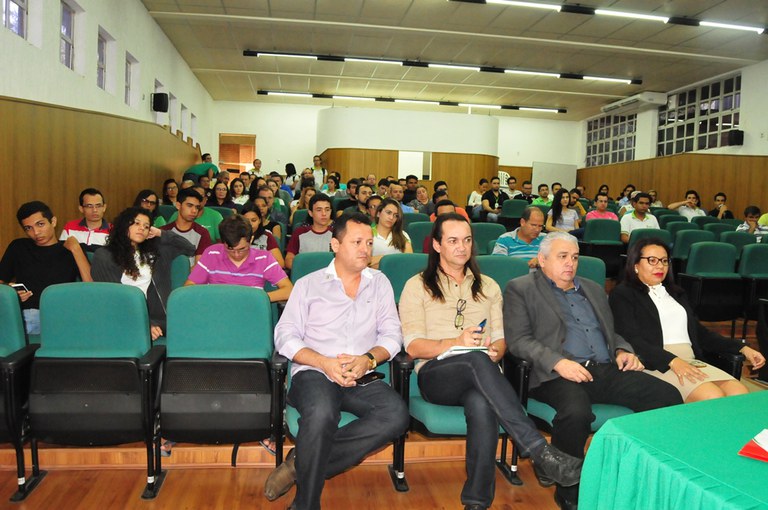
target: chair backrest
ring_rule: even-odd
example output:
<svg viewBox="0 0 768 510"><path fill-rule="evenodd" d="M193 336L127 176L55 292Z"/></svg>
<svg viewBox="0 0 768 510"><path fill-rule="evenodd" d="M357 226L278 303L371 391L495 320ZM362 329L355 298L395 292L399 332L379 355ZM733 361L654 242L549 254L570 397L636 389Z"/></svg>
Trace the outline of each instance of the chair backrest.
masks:
<svg viewBox="0 0 768 510"><path fill-rule="evenodd" d="M348 196L344 196L340 197L337 196L332 199L332 209L334 212L338 212L339 208L339 204L343 201L348 199L349 197Z"/></svg>
<svg viewBox="0 0 768 510"><path fill-rule="evenodd" d="M171 290L182 287L187 280L191 271L190 264L190 258L181 254L173 260L171 266Z"/></svg>
<svg viewBox="0 0 768 510"><path fill-rule="evenodd" d="M739 272L742 276L756 278L768 278L768 243L761 243L759 244L750 244L743 246L741 253L741 258L739 266Z"/></svg>
<svg viewBox="0 0 768 510"><path fill-rule="evenodd" d="M379 266L380 270L386 275L393 287L395 302L398 303L405 283L413 276L423 271L426 267L428 258L428 254L418 253L403 253L399 254L392 254L382 257Z"/></svg>
<svg viewBox="0 0 768 510"><path fill-rule="evenodd" d="M168 301L167 342L167 357L219 359L270 359L273 351L273 334L271 304L265 290L235 285L196 285L178 289L172 292ZM222 317L211 305L215 303L226 303L228 317ZM240 318L248 320L236 320Z"/></svg>
<svg viewBox="0 0 768 510"><path fill-rule="evenodd" d="M737 227L726 223L718 222L713 223L707 223L702 226L703 230L713 232L718 238L724 232L735 231L736 228Z"/></svg>
<svg viewBox="0 0 768 510"><path fill-rule="evenodd" d="M686 260L692 244L698 242L715 242L715 234L711 232L700 230L682 230L677 233L674 239L674 245L672 251L672 258L682 260Z"/></svg>
<svg viewBox="0 0 768 510"><path fill-rule="evenodd" d="M508 281L515 278L529 274L529 268L526 260L519 258L513 257L494 255L481 255L476 259L482 274L492 278L500 287L503 292Z"/></svg>
<svg viewBox="0 0 768 510"><path fill-rule="evenodd" d="M590 243L598 241L611 241L620 242L620 235L621 227L619 221L608 219L593 219L586 222L583 241L587 243Z"/></svg>
<svg viewBox="0 0 768 510"><path fill-rule="evenodd" d="M733 231L731 232L725 232L721 234L719 238L721 242L730 244L736 247L737 252L740 256L742 250L745 246L758 243L755 235L747 232L739 232Z"/></svg>
<svg viewBox="0 0 768 510"><path fill-rule="evenodd" d="M293 213L293 218L291 223L294 230L299 226L305 223L308 217L308 209L298 209Z"/></svg>
<svg viewBox="0 0 768 510"><path fill-rule="evenodd" d="M421 222L429 222L429 215L421 213L403 213L403 228L407 230L408 225L412 223Z"/></svg>
<svg viewBox="0 0 768 510"><path fill-rule="evenodd" d="M488 241L496 239L507 231L504 226L496 223L472 223L471 226L476 253L479 255L487 255Z"/></svg>
<svg viewBox="0 0 768 510"><path fill-rule="evenodd" d="M334 257L334 252L308 252L306 253L300 253L294 258L290 276L293 284L300 278L310 273L328 266Z"/></svg>
<svg viewBox="0 0 768 510"><path fill-rule="evenodd" d="M218 212L222 215L222 219L234 214L232 209L226 207L214 206L207 206L211 209Z"/></svg>
<svg viewBox="0 0 768 510"><path fill-rule="evenodd" d="M545 218L546 218L548 213L551 208L551 206L545 205L536 205L542 212L543 213Z"/></svg>
<svg viewBox="0 0 768 510"><path fill-rule="evenodd" d="M140 288L114 283L81 283L54 284L44 290L41 297L41 347L36 353L36 357L91 358L139 358L150 349L149 323L146 299Z"/></svg>
<svg viewBox="0 0 768 510"><path fill-rule="evenodd" d="M162 204L158 206L158 214L165 218L166 221L169 221L172 216L177 212L175 205L167 204Z"/></svg>
<svg viewBox="0 0 768 510"><path fill-rule="evenodd" d="M676 212L664 207L650 207L649 209L651 214L658 218L665 215L670 214L679 214Z"/></svg>
<svg viewBox="0 0 768 510"><path fill-rule="evenodd" d="M685 272L689 274L703 276L711 276L723 274L731 274L735 272L737 256L737 251L735 246L726 243L716 242L696 242L691 245Z"/></svg>
<svg viewBox="0 0 768 510"><path fill-rule="evenodd" d="M421 253L424 241L431 233L434 223L427 221L423 222L418 222L410 223L406 229L411 241L412 246L414 253Z"/></svg>
<svg viewBox="0 0 768 510"><path fill-rule="evenodd" d="M579 259L577 271L577 276L588 279L593 281L602 287L605 287L606 273L606 266L603 260L595 257L585 256L580 256Z"/></svg>
<svg viewBox="0 0 768 510"><path fill-rule="evenodd" d="M513 199L503 201L502 207L501 216L511 218L520 218L525 209L529 206L528 202L525 200Z"/></svg>
<svg viewBox="0 0 768 510"><path fill-rule="evenodd" d="M719 223L719 220L715 217L706 215L708 216L697 216L692 218L691 223L695 224L702 228L707 224L714 223Z"/></svg>
<svg viewBox="0 0 768 510"><path fill-rule="evenodd" d="M728 224L729 225L733 225L734 227L738 227L745 222L742 220L734 218L730 219L725 218L720 220L720 223Z"/></svg>
<svg viewBox="0 0 768 510"><path fill-rule="evenodd" d="M0 328L0 357L6 356L23 348L27 344L25 334L24 325L17 292L11 287L7 285L0 285L0 324L3 324Z"/></svg>
<svg viewBox="0 0 768 510"><path fill-rule="evenodd" d="M662 240L668 247L672 247L672 237L668 230L660 229L654 229L650 228L648 229L636 229L631 231L628 246L631 246L636 242L645 238L657 238Z"/></svg>
<svg viewBox="0 0 768 510"><path fill-rule="evenodd" d="M675 238L677 232L684 230L701 230L701 227L699 225L685 221L678 221L666 224L666 230L669 231L673 238Z"/></svg>
<svg viewBox="0 0 768 510"><path fill-rule="evenodd" d="M684 217L678 214L668 214L657 218L660 227L665 229L667 225L672 222L680 222L684 221L687 222L688 220Z"/></svg>

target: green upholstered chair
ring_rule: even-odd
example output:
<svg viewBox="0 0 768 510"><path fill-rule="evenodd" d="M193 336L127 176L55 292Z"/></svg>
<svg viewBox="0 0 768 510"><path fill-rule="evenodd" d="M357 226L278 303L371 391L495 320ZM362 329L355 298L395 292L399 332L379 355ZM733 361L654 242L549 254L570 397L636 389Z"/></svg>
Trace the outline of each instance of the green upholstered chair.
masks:
<svg viewBox="0 0 768 510"><path fill-rule="evenodd" d="M537 205L534 207L538 207L542 212L543 213L545 218L547 217L547 215L551 208L551 206L545 205Z"/></svg>
<svg viewBox="0 0 768 510"><path fill-rule="evenodd" d="M298 209L294 212L291 224L292 231L300 226L305 223L308 218L308 209Z"/></svg>
<svg viewBox="0 0 768 510"><path fill-rule="evenodd" d="M717 218L712 216L696 216L691 219L691 223L698 225L702 230L705 225L713 223L718 223L721 221Z"/></svg>
<svg viewBox="0 0 768 510"><path fill-rule="evenodd" d="M26 477L23 445L29 440L28 429L25 425L27 419L28 399L27 391L31 365L37 345L27 345L22 315L18 295L14 289L7 285L0 285L0 360L0 397L2 401L0 408L0 441L11 444L15 450L17 469L17 489L10 501L22 501L39 483L47 472L39 470L37 451L32 457L32 471L30 476Z"/></svg>
<svg viewBox="0 0 768 510"><path fill-rule="evenodd" d="M672 237L668 230L662 229L635 229L630 234L628 245L629 248L636 242L642 239L649 238L654 238L661 239L668 247L672 247Z"/></svg>
<svg viewBox="0 0 768 510"><path fill-rule="evenodd" d="M399 303L400 296L406 282L412 277L426 269L428 257L428 254L418 253L405 253L401 254L392 254L382 257L379 266L380 270L387 276L393 288L395 302Z"/></svg>
<svg viewBox="0 0 768 510"><path fill-rule="evenodd" d="M757 243L757 239L755 235L747 232L740 232L733 231L720 234L719 238L720 242L731 244L737 249L737 260L740 260L742 250L746 246Z"/></svg>
<svg viewBox="0 0 768 510"><path fill-rule="evenodd" d="M422 222L429 222L429 215L421 213L403 213L403 227L407 232L407 228L411 223Z"/></svg>
<svg viewBox="0 0 768 510"><path fill-rule="evenodd" d="M587 243L611 245L621 245L620 235L621 227L619 221L608 219L593 219L585 222L585 227L583 241Z"/></svg>
<svg viewBox="0 0 768 510"><path fill-rule="evenodd" d="M677 214L669 214L657 218L660 228L666 228L669 223L676 222L684 222L682 221L689 222L686 218L681 215Z"/></svg>
<svg viewBox="0 0 768 510"><path fill-rule="evenodd" d="M190 258L181 254L173 260L171 266L171 290L178 288L183 287L189 276L191 270L190 265Z"/></svg>
<svg viewBox="0 0 768 510"><path fill-rule="evenodd" d="M649 209L650 213L658 218L661 216L668 214L677 214L677 212L676 211L672 211L667 208L663 207L650 207Z"/></svg>
<svg viewBox="0 0 768 510"><path fill-rule="evenodd" d="M601 259L588 256L580 256L576 274L580 277L588 279L593 281L602 287L605 287L606 275L606 269L605 264Z"/></svg>
<svg viewBox="0 0 768 510"><path fill-rule="evenodd" d="M529 269L526 259L504 256L490 255L477 256L476 260L482 274L491 278L497 283L503 292L509 280L525 275L529 273Z"/></svg>
<svg viewBox="0 0 768 510"><path fill-rule="evenodd" d="M520 224L520 220L525 209L531 205L525 200L511 199L509 200L505 200L502 204L502 210L499 216L499 222L504 225L506 230L510 231L516 229Z"/></svg>
<svg viewBox="0 0 768 510"><path fill-rule="evenodd" d="M677 233L683 230L702 230L700 226L696 224L684 221L678 221L666 224L666 230L669 231L673 239L676 237Z"/></svg>
<svg viewBox="0 0 768 510"><path fill-rule="evenodd" d="M283 419L273 388L279 388L285 377L286 363L273 363L273 325L271 304L265 290L250 287L230 285L196 285L175 290L168 300L167 353L160 397L163 437L176 441L203 444L233 443L232 466L236 464L239 443L257 441L270 436L277 421ZM205 313L211 303L228 303L228 312L234 317L248 317L248 327L237 321L212 320L213 315Z"/></svg>
<svg viewBox="0 0 768 510"><path fill-rule="evenodd" d="M474 247L478 255L487 255L488 243L490 240L494 240L506 232L505 226L494 223L472 223L471 225Z"/></svg>
<svg viewBox="0 0 768 510"><path fill-rule="evenodd" d="M328 266L334 257L334 252L307 252L305 253L300 253L295 256L290 274L291 282L295 284L298 279L310 273Z"/></svg>
<svg viewBox="0 0 768 510"><path fill-rule="evenodd" d="M703 230L713 232L718 238L722 233L731 231L735 231L736 226L721 222L717 222L715 223L706 223L702 228Z"/></svg>
<svg viewBox="0 0 768 510"><path fill-rule="evenodd" d="M338 197L334 197L332 201L332 209L334 213L335 217L335 213L339 211L339 204L344 201L348 199L349 197L345 195L346 196Z"/></svg>
<svg viewBox="0 0 768 510"><path fill-rule="evenodd" d="M146 298L139 288L115 283L69 283L47 287L41 296L41 345L35 354L30 382L29 410L33 455L36 455L37 441L74 446L112 445L144 441L147 455L147 482L141 498L150 500L157 495L165 476L160 463L159 405L156 396L161 364L165 354L165 346L151 346Z"/></svg>
<svg viewBox="0 0 768 510"><path fill-rule="evenodd" d="M175 205L166 204L158 205L158 214L164 218L168 223L172 216L177 213L177 209L176 209Z"/></svg>
<svg viewBox="0 0 768 510"><path fill-rule="evenodd" d="M720 222L726 224L733 225L734 227L738 227L745 222L742 220L737 219L733 218L735 219L721 219Z"/></svg>
<svg viewBox="0 0 768 510"><path fill-rule="evenodd" d="M411 241L412 246L414 253L422 253L424 240L429 236L430 236L434 225L432 222L426 221L424 222L418 222L410 223L406 229Z"/></svg>
<svg viewBox="0 0 768 510"><path fill-rule="evenodd" d="M744 322L742 334L742 338L746 338L748 324L749 320L756 320L758 316L758 305L760 300L768 299L768 243L747 244L742 248L739 266L739 273L745 282L746 288L745 300L744 304L745 308Z"/></svg>
<svg viewBox="0 0 768 510"><path fill-rule="evenodd" d="M622 256L625 251L624 243L622 243L620 234L621 226L619 221L608 219L593 219L585 222L584 239L579 244L580 254L601 259L605 264L605 271L607 276L616 277L624 266Z"/></svg>
<svg viewBox="0 0 768 510"><path fill-rule="evenodd" d="M715 233L701 230L695 229L693 230L682 230L677 233L674 238L674 242L671 253L674 267L674 273L678 274L684 271L691 245L697 242L715 242Z"/></svg>
<svg viewBox="0 0 768 510"><path fill-rule="evenodd" d="M225 207L215 206L206 206L222 215L222 218L226 218L234 213L233 209Z"/></svg>

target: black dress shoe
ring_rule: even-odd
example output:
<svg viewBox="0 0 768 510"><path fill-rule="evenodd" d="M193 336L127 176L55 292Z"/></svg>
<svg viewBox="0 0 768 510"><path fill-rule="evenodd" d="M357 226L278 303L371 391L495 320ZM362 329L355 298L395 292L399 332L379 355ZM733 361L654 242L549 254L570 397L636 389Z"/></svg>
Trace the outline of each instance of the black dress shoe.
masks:
<svg viewBox="0 0 768 510"><path fill-rule="evenodd" d="M561 510L577 510L578 506L577 502L572 501L564 497L557 491L555 491L554 498L555 502Z"/></svg>
<svg viewBox="0 0 768 510"><path fill-rule="evenodd" d="M465 505L463 510L487 510L487 507L484 506L480 504L473 504L469 505Z"/></svg>
<svg viewBox="0 0 768 510"><path fill-rule="evenodd" d="M295 461L295 448L288 453L284 462L274 469L265 482L264 493L266 498L270 501L274 501L288 492L295 483L296 478Z"/></svg>
<svg viewBox="0 0 768 510"><path fill-rule="evenodd" d="M541 483L542 479L546 482L553 482L565 487L573 486L579 483L583 461L562 452L552 445L548 444L537 454L530 457L537 477Z"/></svg>

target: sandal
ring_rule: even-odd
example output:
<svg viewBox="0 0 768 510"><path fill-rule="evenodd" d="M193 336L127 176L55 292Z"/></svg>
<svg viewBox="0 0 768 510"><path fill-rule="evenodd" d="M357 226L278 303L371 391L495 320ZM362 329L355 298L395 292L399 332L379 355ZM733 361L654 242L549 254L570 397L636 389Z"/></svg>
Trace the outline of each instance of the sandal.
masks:
<svg viewBox="0 0 768 510"><path fill-rule="evenodd" d="M276 456L276 454L275 443L271 437L270 437L259 442L262 447L272 456Z"/></svg>
<svg viewBox="0 0 768 510"><path fill-rule="evenodd" d="M177 443L169 440L164 440L161 445L160 448L160 452L162 457L170 457L172 452L172 447Z"/></svg>

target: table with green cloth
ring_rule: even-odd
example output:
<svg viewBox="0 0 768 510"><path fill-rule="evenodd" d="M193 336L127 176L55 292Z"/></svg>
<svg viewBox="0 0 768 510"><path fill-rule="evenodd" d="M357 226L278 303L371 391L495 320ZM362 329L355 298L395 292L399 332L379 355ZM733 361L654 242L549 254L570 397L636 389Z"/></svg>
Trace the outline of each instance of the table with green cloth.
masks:
<svg viewBox="0 0 768 510"><path fill-rule="evenodd" d="M580 486L579 509L627 510L700 509L708 510L727 509L768 509L768 463L738 455L739 450L751 439L768 426L768 391L677 406L624 416L608 421L594 436L586 456Z"/></svg>

